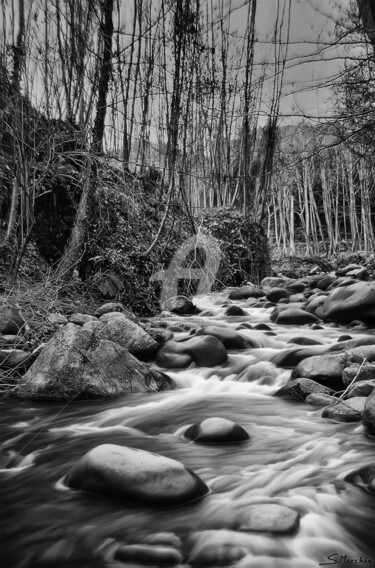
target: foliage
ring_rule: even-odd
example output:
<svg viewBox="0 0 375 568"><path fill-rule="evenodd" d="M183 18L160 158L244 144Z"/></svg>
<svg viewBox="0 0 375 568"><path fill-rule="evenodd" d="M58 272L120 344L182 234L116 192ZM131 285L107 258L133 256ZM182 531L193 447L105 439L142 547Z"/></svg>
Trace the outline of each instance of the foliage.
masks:
<svg viewBox="0 0 375 568"><path fill-rule="evenodd" d="M219 208L217 209L204 211L201 216L200 223L203 231L220 240L222 244L222 257L215 287L238 286L249 280L257 284L270 273L270 261L267 238L264 229L260 224L252 222L238 211L230 208Z"/></svg>

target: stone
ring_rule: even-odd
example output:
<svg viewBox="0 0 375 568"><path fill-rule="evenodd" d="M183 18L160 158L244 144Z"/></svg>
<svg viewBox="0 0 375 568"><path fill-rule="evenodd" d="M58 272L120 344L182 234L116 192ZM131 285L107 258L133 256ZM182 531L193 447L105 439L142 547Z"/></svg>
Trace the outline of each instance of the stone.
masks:
<svg viewBox="0 0 375 568"><path fill-rule="evenodd" d="M165 390L174 384L171 379L167 381L166 377L138 360L125 349L112 341L96 339L95 333L68 322L66 326L57 331L41 352L22 379L19 379L17 392L20 397L41 400L70 400L74 398L107 398L114 397L131 392L153 392L161 390Z"/></svg>
<svg viewBox="0 0 375 568"><path fill-rule="evenodd" d="M362 364L358 363L352 363L344 369L342 377L343 382L345 386L349 385L355 378L355 382L362 381L366 381L370 380L375 379L375 363L366 363L366 362Z"/></svg>
<svg viewBox="0 0 375 568"><path fill-rule="evenodd" d="M337 276L344 276L349 272L353 270L355 270L363 268L361 265L353 263L350 264L337 270L336 273Z"/></svg>
<svg viewBox="0 0 375 568"><path fill-rule="evenodd" d="M193 359L190 355L183 353L173 352L167 349L165 351L163 348L158 351L156 359L157 364L162 368L173 369L187 368L193 363Z"/></svg>
<svg viewBox="0 0 375 568"><path fill-rule="evenodd" d="M165 506L180 505L202 497L208 493L208 488L199 476L179 462L164 456L138 449L111 444L105 444L96 447L85 454L73 467L66 477L65 482L68 487L112 498L146 505L159 506Z"/></svg>
<svg viewBox="0 0 375 568"><path fill-rule="evenodd" d="M301 337L294 337L288 340L287 343L292 343L300 345L322 345L322 343L312 338L304 336L299 336Z"/></svg>
<svg viewBox="0 0 375 568"><path fill-rule="evenodd" d="M347 353L339 353L337 354L325 354L306 358L301 361L294 370L292 374L292 379L299 377L309 378L336 390L341 390L343 386L342 379L342 375L348 359Z"/></svg>
<svg viewBox="0 0 375 568"><path fill-rule="evenodd" d="M247 340L239 333L231 329L226 327L213 326L209 326L205 328L199 328L196 333L197 336L204 335L210 335L215 337L219 339L223 344L226 349L245 349L249 347Z"/></svg>
<svg viewBox="0 0 375 568"><path fill-rule="evenodd" d="M298 281L292 284L287 287L287 291L291 293L292 294L298 294L304 292L305 288L306 290L306 285L304 282Z"/></svg>
<svg viewBox="0 0 375 568"><path fill-rule="evenodd" d="M326 299L323 305L323 318L327 321L333 321L339 323L347 323L355 319L359 319L367 324L375 324L375 282L365 282L361 281L347 286L334 289Z"/></svg>
<svg viewBox="0 0 375 568"><path fill-rule="evenodd" d="M29 363L31 363L32 355L30 352L25 351L18 349L0 349L0 368L6 369L9 368L21 368L25 367Z"/></svg>
<svg viewBox="0 0 375 568"><path fill-rule="evenodd" d="M305 310L311 313L315 313L317 309L318 308L324 304L326 297L326 295L317 295L319 296L314 295L314 297L311 297L305 307Z"/></svg>
<svg viewBox="0 0 375 568"><path fill-rule="evenodd" d="M246 556L247 556L248 552L244 546L238 546L228 542L222 542L223 538L221 534L215 535L215 533L221 533L221 531L203 531L200 535L201 539L199 539L188 558L189 566L209 567L216 568L219 566L227 566L236 563ZM228 537L228 533L224 536Z"/></svg>
<svg viewBox="0 0 375 568"><path fill-rule="evenodd" d="M158 365L162 366L163 357L165 361L165 355L172 353L189 355L198 366L202 366L211 367L225 363L227 360L227 353L223 344L218 338L210 335L198 336L181 342L169 341L159 350L156 357L156 361Z"/></svg>
<svg viewBox="0 0 375 568"><path fill-rule="evenodd" d="M312 393L323 393L329 395L333 394L334 390L323 385L313 380L305 378L298 378L288 382L285 387L287 388L291 397L300 400L305 400L308 395Z"/></svg>
<svg viewBox="0 0 375 568"><path fill-rule="evenodd" d="M266 532L274 534L291 534L296 532L299 526L299 514L296 510L280 504L274 503L258 503L248 506L239 523L238 530L249 532Z"/></svg>
<svg viewBox="0 0 375 568"><path fill-rule="evenodd" d="M335 397L324 393L311 393L306 397L305 402L311 405L316 406L326 406L334 404L337 400Z"/></svg>
<svg viewBox="0 0 375 568"><path fill-rule="evenodd" d="M348 277L360 280L365 279L367 276L367 272L366 268L362 267L360 268L356 268L349 271L346 274Z"/></svg>
<svg viewBox="0 0 375 568"><path fill-rule="evenodd" d="M324 291L334 282L334 278L328 275L324 276L316 283L317 288Z"/></svg>
<svg viewBox="0 0 375 568"><path fill-rule="evenodd" d="M68 323L68 319L63 315L59 313L52 313L47 316L47 321L53 325L65 325Z"/></svg>
<svg viewBox="0 0 375 568"><path fill-rule="evenodd" d="M173 339L173 334L172 330L168 328L168 330L159 329L151 327L146 327L145 331L160 345L164 345L167 341L169 341Z"/></svg>
<svg viewBox="0 0 375 568"><path fill-rule="evenodd" d="M249 440L249 435L241 426L227 419L217 417L213 417L204 420L189 427L184 433L184 437L195 442L195 443L208 444L237 443Z"/></svg>
<svg viewBox="0 0 375 568"><path fill-rule="evenodd" d="M372 393L375 388L375 379L370 380L361 380L354 383L348 394L348 398L355 397L367 397Z"/></svg>
<svg viewBox="0 0 375 568"><path fill-rule="evenodd" d="M286 277L280 276L278 277L266 277L262 280L260 284L261 288L266 289L264 290L269 290L273 288L285 288L289 286L291 286L297 282L293 279Z"/></svg>
<svg viewBox="0 0 375 568"><path fill-rule="evenodd" d="M277 303L278 302L282 299L289 299L290 293L284 288L276 288L278 287L271 289L266 295L266 299L271 302Z"/></svg>
<svg viewBox="0 0 375 568"><path fill-rule="evenodd" d="M324 418L329 418L335 421L340 422L348 422L348 423L361 421L362 417L361 411L350 404L350 400L344 400L346 401L341 401L334 405L328 406L323 409L322 416Z"/></svg>
<svg viewBox="0 0 375 568"><path fill-rule="evenodd" d="M181 315L186 314L190 314L198 312L197 308L194 305L189 298L179 295L181 296L177 296L170 298L164 302L163 306L163 310L175 313Z"/></svg>
<svg viewBox="0 0 375 568"><path fill-rule="evenodd" d="M16 307L9 305L4 305L0 307L0 334L7 335L17 335L20 330L24 327L25 321Z"/></svg>
<svg viewBox="0 0 375 568"><path fill-rule="evenodd" d="M365 404L363 415L363 423L366 435L370 437L375 438L375 389L367 398Z"/></svg>
<svg viewBox="0 0 375 568"><path fill-rule="evenodd" d="M288 307L288 308L280 312L276 319L276 323L280 325L297 325L312 324L318 322L319 318L315 315L299 308Z"/></svg>
<svg viewBox="0 0 375 568"><path fill-rule="evenodd" d="M225 315L228 316L242 316L247 315L245 311L240 307L235 305L230 305L225 311Z"/></svg>
<svg viewBox="0 0 375 568"><path fill-rule="evenodd" d="M128 350L131 354L140 359L147 359L153 356L157 352L160 347L158 343L141 327L136 323L124 317L116 317L110 319L102 328L97 331L96 335L99 340L102 339L113 341L115 343Z"/></svg>
<svg viewBox="0 0 375 568"><path fill-rule="evenodd" d="M351 472L345 476L344 480L364 490L369 493L374 494L375 492L375 463L370 463L359 468Z"/></svg>
<svg viewBox="0 0 375 568"><path fill-rule="evenodd" d="M228 298L232 300L238 300L252 298L259 298L265 295L263 290L252 285L248 285L236 289L229 292Z"/></svg>
<svg viewBox="0 0 375 568"><path fill-rule="evenodd" d="M69 322L74 324L77 325L82 326L86 323L87 323L91 321L97 321L97 318L88 314L77 313L73 313L69 318Z"/></svg>
<svg viewBox="0 0 375 568"><path fill-rule="evenodd" d="M174 548L167 546L155 546L144 544L132 544L130 545L122 545L117 548L114 556L115 560L118 560L122 562L133 562L137 564L150 564L158 566L174 566L182 563L183 559L181 553Z"/></svg>
<svg viewBox="0 0 375 568"><path fill-rule="evenodd" d="M99 318L104 314L112 312L122 312L126 309L125 308L123 304L119 302L108 302L99 307L95 312L95 317Z"/></svg>

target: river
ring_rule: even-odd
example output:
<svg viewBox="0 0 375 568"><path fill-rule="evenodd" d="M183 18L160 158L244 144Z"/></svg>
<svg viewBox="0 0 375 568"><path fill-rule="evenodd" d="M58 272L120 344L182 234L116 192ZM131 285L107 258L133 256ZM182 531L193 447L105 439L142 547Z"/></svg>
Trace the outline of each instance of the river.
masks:
<svg viewBox="0 0 375 568"><path fill-rule="evenodd" d="M115 538L125 543L142 543L156 534L165 533L165 539L178 542L184 558L184 566L218 566L224 563L216 551L233 547L243 552L230 565L238 568L306 568L335 564L342 566L357 564L375 565L375 497L342 480L348 472L374 460L374 441L366 437L361 423L343 424L320 418L321 411L302 402L290 401L271 396L287 380L291 372L277 367L271 362L280 351L290 346L289 339L306 336L327 344L333 343L348 330L341 326L314 330L308 327L281 327L269 321L270 309L252 307L245 301L235 302L245 310L247 316L226 318L220 294L197 298L197 305L206 311L198 317L226 325L257 341L262 347L243 351L229 351L229 361L221 367L168 371L180 388L169 392L128 395L120 399L91 402L73 402L63 405L10 400L0 400L1 426L1 452L15 456L14 463L0 471L2 522L2 568L87 567L124 566L107 558L104 552ZM153 508L114 501L67 489L61 483L62 478L85 452L102 443L119 444L158 453L178 460L197 473L209 487L210 493L199 501L175 508ZM301 513L299 530L293 535L277 536L265 533L236 532L232 530L233 519L251 503L280 503L296 509ZM215 416L227 418L241 425L250 434L250 441L237 445L199 445L185 439L182 434L188 425ZM247 328L259 323L268 323L273 333ZM183 318L184 323L194 322L194 318Z"/></svg>

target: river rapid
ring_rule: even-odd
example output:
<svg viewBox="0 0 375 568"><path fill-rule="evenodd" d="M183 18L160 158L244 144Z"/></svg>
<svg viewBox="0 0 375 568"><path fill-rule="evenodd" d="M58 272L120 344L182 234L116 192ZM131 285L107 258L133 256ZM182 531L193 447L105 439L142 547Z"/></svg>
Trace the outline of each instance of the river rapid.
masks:
<svg viewBox="0 0 375 568"><path fill-rule="evenodd" d="M225 317L220 294L196 298L196 304L204 311L197 317L173 318L175 323L225 325L258 342L260 348L229 352L228 363L216 368L191 367L185 370L167 371L177 384L179 389L161 393L128 395L116 400L71 403L62 405L9 400L0 400L1 426L1 453L14 459L0 471L2 522L2 568L85 567L125 566L109 557L108 551L115 539L125 543L140 543L157 538L178 543L186 566L217 566L228 564L237 568L312 568L321 565L375 565L375 496L342 480L349 472L374 460L374 441L366 437L361 423L338 423L321 418L321 410L301 402L290 401L271 396L289 379L291 371L276 367L272 361L282 350L292 347L288 340L305 336L330 345L349 330L341 326L314 330L307 326L281 327L269 321L271 309L252 307L245 301L235 302L247 312L245 317ZM178 460L198 474L211 490L203 499L184 506L163 509L118 502L65 488L60 481L82 455L93 447L107 443L148 450ZM283 504L300 511L300 526L296 534L287 536L233 531L233 519L251 504L269 502ZM237 445L200 445L186 440L182 434L189 425L213 416L230 419L243 427L250 434L250 441ZM229 562L222 559L230 547L243 552ZM273 331L248 329L265 322ZM175 339L188 334L176 332Z"/></svg>

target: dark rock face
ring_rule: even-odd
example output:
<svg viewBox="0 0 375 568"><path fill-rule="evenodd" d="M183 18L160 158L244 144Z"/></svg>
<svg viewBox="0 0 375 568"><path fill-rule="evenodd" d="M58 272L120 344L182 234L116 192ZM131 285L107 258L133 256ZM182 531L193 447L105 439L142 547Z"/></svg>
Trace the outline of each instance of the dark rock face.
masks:
<svg viewBox="0 0 375 568"><path fill-rule="evenodd" d="M364 29L373 45L375 48L375 8L374 4L372 0L357 0L358 6Z"/></svg>
<svg viewBox="0 0 375 568"><path fill-rule="evenodd" d="M160 455L141 450L110 444L106 444L94 448L84 455L65 478L65 482L68 487L121 500L156 506L163 506L180 505L199 498L208 493L208 489L204 482L193 472L185 467L182 463Z"/></svg>
<svg viewBox="0 0 375 568"><path fill-rule="evenodd" d="M192 425L185 432L183 436L197 443L206 444L237 443L247 441L249 437L248 433L239 425L229 420L217 417L213 417Z"/></svg>
<svg viewBox="0 0 375 568"><path fill-rule="evenodd" d="M177 296L168 299L163 305L163 309L180 315L187 314L197 313L198 311L192 302L187 297L183 296Z"/></svg>
<svg viewBox="0 0 375 568"><path fill-rule="evenodd" d="M20 330L22 329L25 324L25 322L18 310L13 306L9 305L5 305L0 308L0 334L7 335L17 335Z"/></svg>
<svg viewBox="0 0 375 568"><path fill-rule="evenodd" d="M375 282L361 282L363 281L334 289L326 299L323 306L322 314L324 319L328 321L332 321L340 323L348 323L354 320L359 319L368 324L375 324Z"/></svg>
<svg viewBox="0 0 375 568"><path fill-rule="evenodd" d="M168 342L158 351L156 359L159 366L169 366L164 364L170 354L184 354L190 356L193 361L199 366L203 366L212 367L216 365L221 365L227 361L227 353L223 344L218 338L207 334L207 336L194 337L182 342L176 342L172 341Z"/></svg>
<svg viewBox="0 0 375 568"><path fill-rule="evenodd" d="M89 398L114 397L130 392L153 392L169 388L163 377L138 360L125 349L112 341L98 339L93 332L70 323L57 332L47 344L31 367L19 382L19 397L41 400L67 400L75 397L82 398Z"/></svg>
<svg viewBox="0 0 375 568"><path fill-rule="evenodd" d="M363 415L363 421L364 427L366 434L370 437L375 437L375 391L374 389L368 397L365 404Z"/></svg>

